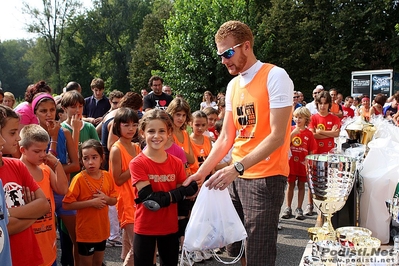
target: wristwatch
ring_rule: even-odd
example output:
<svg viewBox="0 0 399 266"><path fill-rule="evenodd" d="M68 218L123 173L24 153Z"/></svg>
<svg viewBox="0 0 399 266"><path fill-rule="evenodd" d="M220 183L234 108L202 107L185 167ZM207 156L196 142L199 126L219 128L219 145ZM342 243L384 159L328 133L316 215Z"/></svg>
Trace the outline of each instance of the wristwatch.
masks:
<svg viewBox="0 0 399 266"><path fill-rule="evenodd" d="M244 167L242 163L240 162L235 162L234 165L235 170L240 174L238 175L243 175L244 171Z"/></svg>

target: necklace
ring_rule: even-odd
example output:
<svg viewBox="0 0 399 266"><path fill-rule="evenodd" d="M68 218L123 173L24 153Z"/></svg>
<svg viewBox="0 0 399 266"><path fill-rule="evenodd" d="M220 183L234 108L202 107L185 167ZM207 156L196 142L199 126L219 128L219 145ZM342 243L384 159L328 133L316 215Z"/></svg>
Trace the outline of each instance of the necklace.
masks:
<svg viewBox="0 0 399 266"><path fill-rule="evenodd" d="M101 178L101 183L99 188L95 190L95 189L92 188L96 186L92 186L92 185L88 180L86 176L87 172L86 169L83 174L83 176L90 190L94 195L95 193L96 195L97 191L101 191L102 187L104 182L103 171L101 171L101 175L100 180Z"/></svg>

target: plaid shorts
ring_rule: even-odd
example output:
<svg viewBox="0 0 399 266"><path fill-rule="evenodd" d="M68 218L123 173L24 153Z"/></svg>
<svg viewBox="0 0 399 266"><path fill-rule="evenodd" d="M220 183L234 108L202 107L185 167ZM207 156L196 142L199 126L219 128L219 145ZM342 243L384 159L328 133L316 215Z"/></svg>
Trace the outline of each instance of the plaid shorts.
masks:
<svg viewBox="0 0 399 266"><path fill-rule="evenodd" d="M245 248L245 256L247 261L247 265L256 266L268 266L275 265L277 250L277 240L279 215L284 199L284 190L287 183L287 177L279 175L265 178L255 179L247 179L237 178L228 188L234 205L246 229L248 236ZM227 249L230 256L237 256L241 246L241 241L228 246Z"/></svg>

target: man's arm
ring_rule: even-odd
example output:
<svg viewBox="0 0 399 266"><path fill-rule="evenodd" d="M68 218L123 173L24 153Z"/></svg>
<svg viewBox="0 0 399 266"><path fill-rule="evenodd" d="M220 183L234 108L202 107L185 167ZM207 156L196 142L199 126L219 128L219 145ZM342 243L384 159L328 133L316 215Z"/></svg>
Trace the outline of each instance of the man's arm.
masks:
<svg viewBox="0 0 399 266"><path fill-rule="evenodd" d="M243 158L240 162L244 165L244 169L248 169L259 162L266 159L269 156L279 147L284 144L287 127L288 122L289 122L292 110L291 106L280 108L274 108L270 110L270 123L271 131L269 135L253 150ZM215 188L224 189L238 177L238 173L235 169L233 164L229 166L224 168L214 174L209 180L208 185L210 189ZM216 151L218 149L212 149Z"/></svg>
<svg viewBox="0 0 399 266"><path fill-rule="evenodd" d="M205 178L216 166L224 157L227 154L234 143L234 140L236 136L236 127L235 129L232 113L231 111L226 111L222 129L221 133L217 141L215 142L209 155L205 161L201 166L197 172L189 177L183 184L185 187L193 181L197 181L201 185Z"/></svg>

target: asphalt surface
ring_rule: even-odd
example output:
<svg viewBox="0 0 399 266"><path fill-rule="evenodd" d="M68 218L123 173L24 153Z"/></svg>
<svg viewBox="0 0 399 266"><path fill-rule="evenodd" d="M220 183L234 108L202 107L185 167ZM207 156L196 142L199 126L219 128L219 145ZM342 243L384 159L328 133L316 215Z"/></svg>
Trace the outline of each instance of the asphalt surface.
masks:
<svg viewBox="0 0 399 266"><path fill-rule="evenodd" d="M294 218L288 219L281 219L282 230L279 230L277 249L277 255L276 266L296 266L301 265L301 259L306 246L309 240L307 232L307 228L314 226L316 219L316 215L311 216L307 216L305 220L299 221ZM122 261L120 257L121 251L121 247L112 247L110 248L106 248L104 262L108 266L122 266ZM223 265L222 263L218 262L214 259L201 263L197 263L194 265L203 265L210 266ZM297 205L297 189L295 192L292 207L294 210ZM226 260L231 260L225 252L219 256ZM305 209L307 201L306 202L307 194L305 194L305 201L302 208ZM241 265L240 263L230 264L231 265L237 266ZM284 202L282 210L286 207Z"/></svg>

